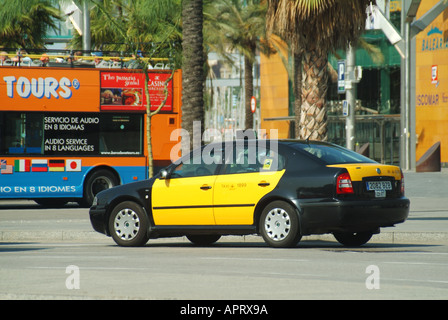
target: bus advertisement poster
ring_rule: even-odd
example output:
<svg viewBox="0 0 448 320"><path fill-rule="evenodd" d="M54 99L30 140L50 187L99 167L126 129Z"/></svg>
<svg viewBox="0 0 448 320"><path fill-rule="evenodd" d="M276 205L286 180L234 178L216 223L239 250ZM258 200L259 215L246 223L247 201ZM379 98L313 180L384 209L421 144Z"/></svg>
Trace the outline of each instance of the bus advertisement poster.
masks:
<svg viewBox="0 0 448 320"><path fill-rule="evenodd" d="M145 79L145 75L141 73L107 72L102 71L101 74L101 110L125 110L146 111L146 97L144 87ZM171 74L165 73L149 73L149 80L148 84L151 106L151 110L156 110L160 104L165 100L165 88L164 84ZM161 111L172 111L172 79L168 84L168 96L164 106L162 107Z"/></svg>

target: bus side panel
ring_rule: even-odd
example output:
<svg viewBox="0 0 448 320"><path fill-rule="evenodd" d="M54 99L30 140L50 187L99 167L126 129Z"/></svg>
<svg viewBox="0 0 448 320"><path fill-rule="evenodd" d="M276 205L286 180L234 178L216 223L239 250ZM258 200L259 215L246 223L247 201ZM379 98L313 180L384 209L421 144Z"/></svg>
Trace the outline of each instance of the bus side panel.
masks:
<svg viewBox="0 0 448 320"><path fill-rule="evenodd" d="M1 174L0 198L6 199L11 198L21 199L28 198L81 198L83 195L82 183L87 167L81 171L77 172L51 172L51 175L47 172L15 172L12 174Z"/></svg>
<svg viewBox="0 0 448 320"><path fill-rule="evenodd" d="M13 158L1 159L0 174L0 199L10 199L14 198L18 199L33 198L82 198L84 193L84 185L89 174L96 170L103 169L109 170L117 175L121 184L144 180L147 176L146 157L139 158L110 158L110 163L106 163L97 159L91 158L65 159L63 165L54 166L51 159L40 158L36 159Z"/></svg>

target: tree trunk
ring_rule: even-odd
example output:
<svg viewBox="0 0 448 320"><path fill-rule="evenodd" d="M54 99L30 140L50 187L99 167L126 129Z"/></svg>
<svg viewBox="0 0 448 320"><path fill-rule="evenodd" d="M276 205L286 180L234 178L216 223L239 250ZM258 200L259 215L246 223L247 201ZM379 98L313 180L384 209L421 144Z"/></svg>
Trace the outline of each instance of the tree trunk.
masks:
<svg viewBox="0 0 448 320"><path fill-rule="evenodd" d="M251 98L253 95L253 64L249 58L245 56L244 60L245 62L245 85L244 83L245 89L245 129L252 129L253 127L253 114L251 110Z"/></svg>
<svg viewBox="0 0 448 320"><path fill-rule="evenodd" d="M146 98L146 130L147 146L148 168L148 178L152 177L154 173L153 159L152 142L152 136L151 132L152 122L152 117L160 112L163 106L165 106L168 96L169 92L168 91L168 86L169 82L174 78L175 69L171 70L171 75L165 80L164 85L164 99L155 111L151 111L152 104L151 106L148 82L149 84L149 79L148 64L144 63L144 69L145 78L144 87Z"/></svg>
<svg viewBox="0 0 448 320"><path fill-rule="evenodd" d="M182 148L184 153L186 146L190 150L201 145L202 135L204 128L204 64L205 62L203 52L203 13L202 0L182 0L182 14L183 36L182 42L183 56L182 67L183 71L182 76L182 127L184 132L188 132L188 138L184 133L182 137ZM193 122L199 121L201 132L193 135Z"/></svg>
<svg viewBox="0 0 448 320"><path fill-rule="evenodd" d="M327 119L326 96L328 85L328 81L327 62L328 64L327 52L320 49L314 46L310 46L309 50L303 53L302 92L302 101L300 121L300 139L305 139L326 141L328 139L327 130L328 119Z"/></svg>
<svg viewBox="0 0 448 320"><path fill-rule="evenodd" d="M293 83L294 99L294 113L295 117L294 124L294 138L300 138L300 129L301 125L300 120L301 115L302 97L301 91L302 79L302 55L294 52L293 54L294 60L294 65L293 69L294 75L293 74L294 79Z"/></svg>

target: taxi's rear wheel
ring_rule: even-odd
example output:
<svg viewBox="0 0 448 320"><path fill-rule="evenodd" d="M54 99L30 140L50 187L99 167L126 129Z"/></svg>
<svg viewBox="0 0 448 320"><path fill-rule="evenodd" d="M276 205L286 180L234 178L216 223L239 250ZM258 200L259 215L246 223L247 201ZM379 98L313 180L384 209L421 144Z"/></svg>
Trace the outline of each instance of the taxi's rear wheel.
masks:
<svg viewBox="0 0 448 320"><path fill-rule="evenodd" d="M149 221L145 212L141 206L134 202L130 201L125 201L116 206L111 213L109 220L109 231L114 241L121 246L143 246L149 239L148 233Z"/></svg>
<svg viewBox="0 0 448 320"><path fill-rule="evenodd" d="M264 241L269 245L273 247L295 247L301 238L299 223L299 219L295 209L289 204L283 201L274 201L265 207L261 215L259 229Z"/></svg>
<svg viewBox="0 0 448 320"><path fill-rule="evenodd" d="M219 240L221 236L219 235L187 235L187 239L193 243L194 244L200 246L205 246L210 245L214 243Z"/></svg>
<svg viewBox="0 0 448 320"><path fill-rule="evenodd" d="M368 242L371 238L373 234L372 232L335 232L333 234L337 241L342 244L342 245L351 247L355 247L363 245Z"/></svg>

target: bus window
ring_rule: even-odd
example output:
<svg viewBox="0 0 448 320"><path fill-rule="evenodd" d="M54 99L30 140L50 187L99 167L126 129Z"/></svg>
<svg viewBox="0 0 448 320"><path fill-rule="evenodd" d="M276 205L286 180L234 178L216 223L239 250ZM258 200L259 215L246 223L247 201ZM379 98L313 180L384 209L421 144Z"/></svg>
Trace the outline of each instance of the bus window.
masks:
<svg viewBox="0 0 448 320"><path fill-rule="evenodd" d="M115 115L103 114L101 115L100 130L100 137L99 150L101 155L143 155L143 116L138 114L132 115Z"/></svg>
<svg viewBox="0 0 448 320"><path fill-rule="evenodd" d="M1 131L0 150L0 154L8 155L21 154L42 154L43 150L42 146L43 140L43 131L42 114L37 114L17 113L4 113L0 114L0 125Z"/></svg>
<svg viewBox="0 0 448 320"><path fill-rule="evenodd" d="M126 115L110 114L84 113L77 114L41 113L31 113L6 112L0 114L0 154L5 155L37 155L37 154L58 156L75 155L143 155L143 114L137 114Z"/></svg>

